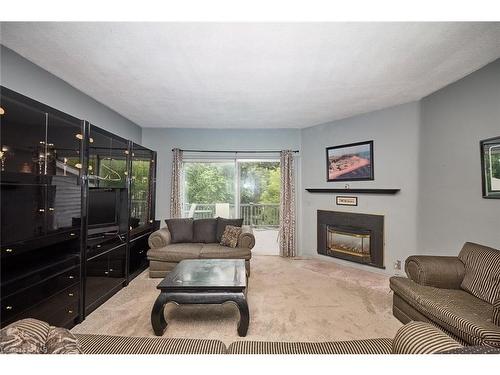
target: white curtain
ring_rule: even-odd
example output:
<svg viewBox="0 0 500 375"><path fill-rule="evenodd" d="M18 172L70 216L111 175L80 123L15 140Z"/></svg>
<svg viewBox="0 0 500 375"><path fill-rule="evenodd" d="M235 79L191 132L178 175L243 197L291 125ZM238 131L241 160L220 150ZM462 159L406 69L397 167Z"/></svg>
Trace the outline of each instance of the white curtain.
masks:
<svg viewBox="0 0 500 375"><path fill-rule="evenodd" d="M280 255L284 257L292 257L296 256L296 212L295 189L295 181L294 152L290 150L283 150L280 154L281 181L280 204L280 216L279 239Z"/></svg>
<svg viewBox="0 0 500 375"><path fill-rule="evenodd" d="M170 218L182 218L181 197L181 173L182 167L183 153L181 149L176 148L172 150L173 155L172 164L171 186L170 209Z"/></svg>

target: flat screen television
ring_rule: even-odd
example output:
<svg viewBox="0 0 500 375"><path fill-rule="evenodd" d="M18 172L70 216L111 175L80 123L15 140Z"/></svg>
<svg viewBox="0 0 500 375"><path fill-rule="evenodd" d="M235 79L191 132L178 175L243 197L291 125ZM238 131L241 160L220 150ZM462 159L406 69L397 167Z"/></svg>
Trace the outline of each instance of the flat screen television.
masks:
<svg viewBox="0 0 500 375"><path fill-rule="evenodd" d="M118 192L113 189L90 189L89 194L88 225L95 227L117 225L117 212Z"/></svg>

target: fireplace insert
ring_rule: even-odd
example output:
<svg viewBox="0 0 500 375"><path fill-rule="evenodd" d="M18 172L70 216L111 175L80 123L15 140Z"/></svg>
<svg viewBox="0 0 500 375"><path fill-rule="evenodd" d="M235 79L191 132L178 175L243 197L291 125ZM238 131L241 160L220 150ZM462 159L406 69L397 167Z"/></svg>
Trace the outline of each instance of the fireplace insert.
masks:
<svg viewBox="0 0 500 375"><path fill-rule="evenodd" d="M371 214L335 211L317 210L317 248L318 254L324 255L371 266L379 268L384 268L384 216Z"/></svg>
<svg viewBox="0 0 500 375"><path fill-rule="evenodd" d="M361 228L351 227L345 227L326 225L326 236L327 244L326 249L328 254L334 256L338 253L351 255L352 256L359 257L359 261L365 263L371 263L370 252L370 243L371 233L369 230L365 230Z"/></svg>

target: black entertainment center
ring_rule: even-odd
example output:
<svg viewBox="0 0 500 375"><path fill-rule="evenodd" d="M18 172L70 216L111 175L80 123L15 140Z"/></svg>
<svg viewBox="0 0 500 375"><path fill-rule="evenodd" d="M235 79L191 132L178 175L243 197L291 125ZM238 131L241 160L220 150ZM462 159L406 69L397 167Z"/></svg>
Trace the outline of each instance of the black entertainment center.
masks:
<svg viewBox="0 0 500 375"><path fill-rule="evenodd" d="M1 252L1 308L0 319L2 327L16 320L31 317L47 321L52 325L70 327L83 320L90 313L147 268L146 254L148 237L160 224L154 220L155 204L156 152L113 134L88 122L74 117L1 86L0 112L1 222L0 248Z"/></svg>

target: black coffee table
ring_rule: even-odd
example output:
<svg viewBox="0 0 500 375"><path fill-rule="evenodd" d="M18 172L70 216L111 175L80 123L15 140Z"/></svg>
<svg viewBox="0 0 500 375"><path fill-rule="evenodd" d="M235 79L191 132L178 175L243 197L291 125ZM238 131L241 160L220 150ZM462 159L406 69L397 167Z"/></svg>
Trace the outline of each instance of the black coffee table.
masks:
<svg viewBox="0 0 500 375"><path fill-rule="evenodd" d="M246 336L249 323L249 311L246 296L247 279L244 260L218 259L205 259L201 260L182 260L156 287L162 291L154 304L151 314L151 322L156 336L162 336L167 326L164 314L164 307L169 301L178 304L222 304L228 302L236 304L240 313L240 319L238 325L238 336Z"/></svg>

